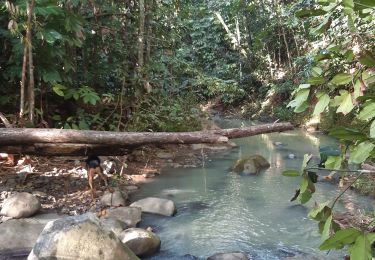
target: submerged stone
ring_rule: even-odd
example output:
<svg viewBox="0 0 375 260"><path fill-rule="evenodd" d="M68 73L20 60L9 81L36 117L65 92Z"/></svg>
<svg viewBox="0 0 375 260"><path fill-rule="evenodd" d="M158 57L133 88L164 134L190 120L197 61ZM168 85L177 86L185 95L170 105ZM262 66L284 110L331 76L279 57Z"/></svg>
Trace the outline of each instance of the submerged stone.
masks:
<svg viewBox="0 0 375 260"><path fill-rule="evenodd" d="M235 165L230 169L237 173L240 173L246 175L250 175L259 173L260 170L266 169L270 167L270 163L263 157L259 155L251 155L253 156L246 157L236 161Z"/></svg>

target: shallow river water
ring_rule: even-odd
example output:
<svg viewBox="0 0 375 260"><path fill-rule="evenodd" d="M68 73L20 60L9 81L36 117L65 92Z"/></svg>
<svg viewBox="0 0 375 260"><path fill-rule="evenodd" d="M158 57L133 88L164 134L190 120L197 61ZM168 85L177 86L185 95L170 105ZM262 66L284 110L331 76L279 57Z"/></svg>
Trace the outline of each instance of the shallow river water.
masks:
<svg viewBox="0 0 375 260"><path fill-rule="evenodd" d="M318 154L318 145L335 145L335 140L323 135L312 135L299 130L295 130L282 133L275 133L234 140L238 147L224 153L216 154L205 161L204 167L189 169L166 169L150 183L142 185L140 192L133 196L133 200L149 196L172 199L177 207L177 214L172 217L165 217L150 215L143 216L141 227L151 226L160 237L162 242L160 253L151 259L190 259L194 256L203 259L216 253L239 251L245 252L253 259L282 259L296 255L300 255L305 259L342 259L343 252L322 252L317 249L320 243L320 236L317 231L317 223L307 218L308 208L312 206L312 201L304 206L290 200L299 183L299 178L285 177L281 175L282 170L288 168L300 169L304 153ZM227 170L239 157L253 154L260 154L270 162L271 167L256 176L240 176ZM337 209L350 208L361 208L372 209L374 205L368 198L360 196L349 190L338 204ZM313 200L323 202L334 198L340 191L336 186L326 182L319 182ZM289 159L288 154L294 154L297 158ZM283 146L275 146L274 142L282 142Z"/></svg>

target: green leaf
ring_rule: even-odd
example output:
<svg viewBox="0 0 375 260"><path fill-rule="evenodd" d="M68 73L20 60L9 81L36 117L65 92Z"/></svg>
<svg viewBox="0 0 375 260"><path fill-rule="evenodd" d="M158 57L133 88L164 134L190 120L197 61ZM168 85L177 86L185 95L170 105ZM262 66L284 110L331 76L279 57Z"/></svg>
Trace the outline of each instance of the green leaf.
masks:
<svg viewBox="0 0 375 260"><path fill-rule="evenodd" d="M319 248L320 250L339 249L346 245L348 245L354 242L361 233L360 231L354 228L347 228L349 229L345 229L337 231L334 235L329 238L322 243Z"/></svg>
<svg viewBox="0 0 375 260"><path fill-rule="evenodd" d="M311 159L312 157L312 155L310 154L304 154L304 158L301 166L301 171L305 171L304 170L307 166L307 165Z"/></svg>
<svg viewBox="0 0 375 260"><path fill-rule="evenodd" d="M66 88L66 87L60 84L54 84L52 88L55 93L60 96L64 97L64 91Z"/></svg>
<svg viewBox="0 0 375 260"><path fill-rule="evenodd" d="M312 196L311 192L307 191L303 192L305 193L300 193L300 195L298 197L301 203L301 204L305 204L306 203L310 200Z"/></svg>
<svg viewBox="0 0 375 260"><path fill-rule="evenodd" d="M294 177L300 176L300 173L298 171L294 170L286 170L282 172L282 174L283 176Z"/></svg>
<svg viewBox="0 0 375 260"><path fill-rule="evenodd" d="M286 106L291 107L297 107L301 105L302 103L306 101L309 95L309 89L301 89L295 94L295 98Z"/></svg>
<svg viewBox="0 0 375 260"><path fill-rule="evenodd" d="M355 163L359 164L364 162L370 155L375 146L375 145L369 142L370 141L365 141L354 147L354 148L351 152L349 158L349 163Z"/></svg>
<svg viewBox="0 0 375 260"><path fill-rule="evenodd" d="M371 123L370 130L370 136L371 138L375 138L375 120Z"/></svg>
<svg viewBox="0 0 375 260"><path fill-rule="evenodd" d="M325 83L325 79L322 77L311 77L308 79L308 83L312 85L320 85L324 83Z"/></svg>
<svg viewBox="0 0 375 260"><path fill-rule="evenodd" d="M330 231L332 222L332 213L327 219L325 222L324 227L323 229L321 238L322 242L323 242L328 239L330 235Z"/></svg>
<svg viewBox="0 0 375 260"><path fill-rule="evenodd" d="M355 5L359 7L361 9L373 7L375 7L375 1L371 0L356 0L355 3Z"/></svg>
<svg viewBox="0 0 375 260"><path fill-rule="evenodd" d="M371 244L367 236L363 233L361 235L357 236L357 237L354 244L350 246L349 250L350 254L350 259L357 259L366 260L370 260L372 259L372 255Z"/></svg>
<svg viewBox="0 0 375 260"><path fill-rule="evenodd" d="M371 66L375 66L375 58L373 54L369 51L365 51L360 57L359 59L360 63L366 66L373 67Z"/></svg>
<svg viewBox="0 0 375 260"><path fill-rule="evenodd" d="M322 70L320 67L313 67L311 70L311 74L313 77L317 77L321 75L323 71Z"/></svg>
<svg viewBox="0 0 375 260"><path fill-rule="evenodd" d="M335 75L331 81L329 82L335 85L344 85L350 83L352 80L352 75L347 73L340 73L336 75Z"/></svg>
<svg viewBox="0 0 375 260"><path fill-rule="evenodd" d="M342 3L344 7L350 8L354 8L354 1L352 0L343 0Z"/></svg>
<svg viewBox="0 0 375 260"><path fill-rule="evenodd" d="M340 156L328 156L326 161L325 164L324 162L325 168L330 169L340 169L341 167L342 161L342 157Z"/></svg>
<svg viewBox="0 0 375 260"><path fill-rule="evenodd" d="M320 214L323 210L323 209L329 205L329 201L322 203L318 204L320 203L315 203L314 207L309 211L308 216L308 217L312 219L316 219L319 213Z"/></svg>
<svg viewBox="0 0 375 260"><path fill-rule="evenodd" d="M365 161L370 155L375 146L375 145L368 141L365 141L356 146L350 154L349 161L349 163L352 163L359 164Z"/></svg>
<svg viewBox="0 0 375 260"><path fill-rule="evenodd" d="M295 108L294 111L296 113L300 113L305 111L309 106L309 105L307 101L304 101L304 102Z"/></svg>
<svg viewBox="0 0 375 260"><path fill-rule="evenodd" d="M301 10L297 10L299 11L295 12L295 16L299 18L303 18L307 17L318 16L326 14L326 11L325 11L321 9L303 9Z"/></svg>
<svg viewBox="0 0 375 260"><path fill-rule="evenodd" d="M317 93L316 95L318 99L318 101L316 105L314 110L313 115L318 115L324 111L327 106L328 106L330 101L330 97L326 94L322 93Z"/></svg>
<svg viewBox="0 0 375 260"><path fill-rule="evenodd" d="M342 113L345 115L349 113L354 107L352 100L351 94L346 90L339 90L340 96L337 96L334 98L333 105L339 105L338 109L337 109L336 113Z"/></svg>
<svg viewBox="0 0 375 260"><path fill-rule="evenodd" d="M357 140L362 141L366 139L366 136L361 132L356 129L346 128L342 127L338 127L333 129L329 132L329 135L337 138L341 140L348 141L355 141Z"/></svg>
<svg viewBox="0 0 375 260"><path fill-rule="evenodd" d="M364 121L369 120L375 117L375 102L369 102L365 104L365 105L357 117L359 119Z"/></svg>
<svg viewBox="0 0 375 260"><path fill-rule="evenodd" d="M306 176L303 176L302 180L301 178L300 187L300 192L303 193L307 190L308 186L308 180Z"/></svg>
<svg viewBox="0 0 375 260"><path fill-rule="evenodd" d="M42 74L42 78L44 82L54 83L57 82L61 82L62 80L58 71L54 70L50 70L48 71L47 71Z"/></svg>
<svg viewBox="0 0 375 260"><path fill-rule="evenodd" d="M349 30L351 33L355 33L356 32L356 28L354 24L353 16L350 14L348 14L347 17L348 21L346 22L348 22L348 26ZM351 8L350 10L353 12L353 11Z"/></svg>

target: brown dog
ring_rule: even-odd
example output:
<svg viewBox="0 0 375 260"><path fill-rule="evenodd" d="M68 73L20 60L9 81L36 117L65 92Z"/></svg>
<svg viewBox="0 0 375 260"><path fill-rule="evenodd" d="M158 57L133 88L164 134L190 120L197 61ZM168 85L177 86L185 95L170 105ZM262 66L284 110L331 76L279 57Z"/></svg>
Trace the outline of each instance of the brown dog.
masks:
<svg viewBox="0 0 375 260"><path fill-rule="evenodd" d="M105 186L108 186L107 177L103 172L101 167L100 164L100 159L97 157L99 156L91 155L86 159L86 163L88 174L88 183L90 187L92 195L92 198L95 198L95 190L93 186L93 182L94 176L96 173L99 175L100 179L104 181Z"/></svg>

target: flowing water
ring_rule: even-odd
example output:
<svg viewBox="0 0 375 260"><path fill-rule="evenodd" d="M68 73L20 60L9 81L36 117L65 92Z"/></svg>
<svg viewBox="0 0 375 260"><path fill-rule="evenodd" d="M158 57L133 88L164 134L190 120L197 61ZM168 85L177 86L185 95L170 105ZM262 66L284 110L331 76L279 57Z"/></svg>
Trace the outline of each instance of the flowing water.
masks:
<svg viewBox="0 0 375 260"><path fill-rule="evenodd" d="M308 257L316 257L316 259L342 259L344 252L322 252L317 249L320 243L320 236L317 231L317 223L307 218L308 208L312 206L312 201L304 206L290 200L299 183L299 178L285 177L281 175L282 169L299 169L305 153L318 154L318 145L336 145L335 140L323 135L319 136L308 134L300 130L288 131L290 132L268 134L234 140L238 147L228 152L217 154L206 161L204 167L189 169L167 169L150 183L142 185L141 191L134 196L134 200L150 196L172 199L177 207L177 214L171 218L144 214L141 227L151 226L160 237L162 242L160 253L151 259L193 259L192 255L202 260L214 253L240 251L245 252L253 259L280 259L296 255L302 255L304 259ZM242 155L260 154L270 162L271 167L256 176L241 176L227 170ZM360 196L349 190L342 198L336 208L340 210L345 207L351 210L359 208L372 209L374 205L368 198ZM332 199L340 193L336 186L325 182L318 182L314 200L321 202ZM228 125L235 126L240 122L231 120ZM288 154L293 154L297 157L291 160ZM274 142L280 142L284 145L276 146Z"/></svg>

